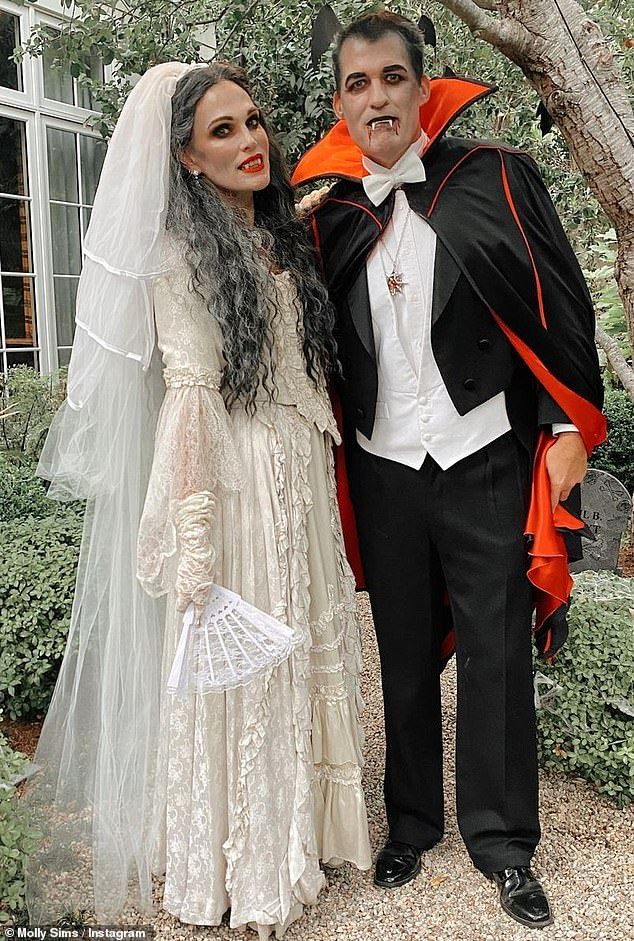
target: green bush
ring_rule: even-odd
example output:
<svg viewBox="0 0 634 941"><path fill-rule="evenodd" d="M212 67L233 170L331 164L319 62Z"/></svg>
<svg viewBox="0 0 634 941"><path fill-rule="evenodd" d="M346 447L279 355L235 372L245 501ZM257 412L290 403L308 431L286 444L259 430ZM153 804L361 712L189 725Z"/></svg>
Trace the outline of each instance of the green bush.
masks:
<svg viewBox="0 0 634 941"><path fill-rule="evenodd" d="M19 752L13 750L0 727L0 793L2 793L11 787L13 787L13 783L24 767L27 760L26 757ZM3 714L3 710L0 708L0 723L2 722Z"/></svg>
<svg viewBox="0 0 634 941"><path fill-rule="evenodd" d="M24 921L23 915L25 910L24 889L24 862L27 855L34 851L41 834L33 828L25 811L20 807L13 781L25 765L27 759L21 754L12 750L4 735L0 733L0 923ZM0 721L3 714L0 709Z"/></svg>
<svg viewBox="0 0 634 941"><path fill-rule="evenodd" d="M57 515L57 508L59 504L49 499L46 494L46 487L43 481L35 475L35 466L31 464L15 464L3 458L0 451L0 523L9 522L29 516L39 519L51 515Z"/></svg>
<svg viewBox="0 0 634 941"><path fill-rule="evenodd" d="M48 706L66 642L82 527L82 516L76 509L67 509L62 513L38 519L29 517L16 523L0 523L0 707L4 706L10 718L26 717L43 712Z"/></svg>
<svg viewBox="0 0 634 941"><path fill-rule="evenodd" d="M608 389L606 392L604 409L609 425L608 440L596 450L590 462L593 466L611 473L621 481L630 493L634 492L634 404L626 391L619 389Z"/></svg>
<svg viewBox="0 0 634 941"><path fill-rule="evenodd" d="M9 369L7 377L0 376L0 448L7 459L16 463L33 464L39 456L52 419L65 397L65 369L47 376L41 375L31 367L21 365Z"/></svg>
<svg viewBox="0 0 634 941"><path fill-rule="evenodd" d="M567 771L583 776L622 807L634 799L634 633L632 629L634 610L634 579L621 578L610 572L587 571L576 576L569 617L570 637L551 665L539 664L538 669L545 678L544 684L549 690L538 713L538 734L540 761L543 767Z"/></svg>

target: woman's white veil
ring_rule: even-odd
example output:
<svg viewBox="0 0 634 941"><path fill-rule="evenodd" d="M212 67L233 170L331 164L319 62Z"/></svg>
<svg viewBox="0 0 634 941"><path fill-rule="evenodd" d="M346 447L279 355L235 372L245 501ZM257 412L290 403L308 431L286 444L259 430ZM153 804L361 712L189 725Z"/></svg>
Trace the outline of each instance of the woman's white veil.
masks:
<svg viewBox="0 0 634 941"><path fill-rule="evenodd" d="M37 473L51 482L49 494L58 499L87 499L87 505L70 630L62 666L35 755L36 771L22 799L44 836L39 849L28 858L26 870L27 903L31 924L50 924L67 912L83 908L95 911L100 920L114 918L130 905L145 913L152 912L152 795L159 722L159 690L162 649L163 601L146 596L136 578L136 539L152 460L155 426L164 391L154 335L151 282L159 275L168 199L171 101L177 80L192 66L167 62L144 73L127 100L107 151L86 240L84 263L77 296L76 334L69 368L68 399L54 418Z"/></svg>

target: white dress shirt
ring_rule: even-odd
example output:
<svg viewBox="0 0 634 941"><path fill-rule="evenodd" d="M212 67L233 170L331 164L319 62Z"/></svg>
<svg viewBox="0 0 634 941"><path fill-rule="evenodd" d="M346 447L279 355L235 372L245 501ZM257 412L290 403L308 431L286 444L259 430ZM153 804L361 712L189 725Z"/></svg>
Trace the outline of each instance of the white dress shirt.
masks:
<svg viewBox="0 0 634 941"><path fill-rule="evenodd" d="M370 440L357 429L357 441L366 451L419 469L428 453L445 470L511 429L503 391L463 415L458 413L443 382L431 347L431 323L436 235L427 222L410 209L404 192L397 188L391 222L367 258L366 267L378 373L378 388L375 421ZM386 280L393 268L403 276L404 289L391 296ZM422 134L391 170L398 172L399 163L422 150L426 137ZM364 156L363 165L372 174L385 169ZM553 426L553 431L576 430L573 425Z"/></svg>

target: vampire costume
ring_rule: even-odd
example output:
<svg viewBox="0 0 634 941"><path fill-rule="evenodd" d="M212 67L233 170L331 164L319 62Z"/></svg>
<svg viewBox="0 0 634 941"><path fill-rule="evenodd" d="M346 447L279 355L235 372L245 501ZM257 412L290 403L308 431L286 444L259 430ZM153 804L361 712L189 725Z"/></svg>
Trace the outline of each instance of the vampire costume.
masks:
<svg viewBox="0 0 634 941"><path fill-rule="evenodd" d="M380 201L369 197L361 179L384 170L361 155L342 120L302 158L292 179L296 185L328 177L339 180L311 217L313 235L338 318L338 340L343 376L338 388L345 445L339 459L339 494L351 562L369 591L381 659L387 742L385 796L390 839L426 850L443 834L442 754L439 667L455 649L458 678L456 789L459 828L475 866L485 873L529 864L539 837L536 743L530 635L532 612L536 609L534 636L540 652L550 658L566 639L565 614L572 582L567 567L583 526L574 513L574 496L552 513L545 455L555 441L553 422L576 426L589 453L605 438L601 381L594 339L594 315L587 286L534 162L528 155L501 144L444 136L457 114L495 89L476 80L432 79L430 97L421 109L421 137L389 172L393 181ZM412 172L412 156L420 157L424 172Z"/></svg>

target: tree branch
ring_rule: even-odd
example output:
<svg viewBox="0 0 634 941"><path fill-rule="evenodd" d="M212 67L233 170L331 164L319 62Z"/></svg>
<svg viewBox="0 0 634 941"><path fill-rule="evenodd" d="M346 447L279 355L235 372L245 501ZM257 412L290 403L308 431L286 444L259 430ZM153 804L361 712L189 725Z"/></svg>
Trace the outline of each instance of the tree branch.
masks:
<svg viewBox="0 0 634 941"><path fill-rule="evenodd" d="M597 344L605 353L612 368L625 389L634 402L634 369L630 367L620 350L618 342L608 334L601 326L597 325L596 328L595 337Z"/></svg>
<svg viewBox="0 0 634 941"><path fill-rule="evenodd" d="M259 4L260 0L253 0L253 1L240 18L239 18L216 51L216 57L221 53L226 46L234 34L247 20L249 16Z"/></svg>
<svg viewBox="0 0 634 941"><path fill-rule="evenodd" d="M438 0L447 8L466 23L473 34L480 36L486 33L492 35L497 35L496 27L497 21L482 9L480 5L475 3L474 0Z"/></svg>

